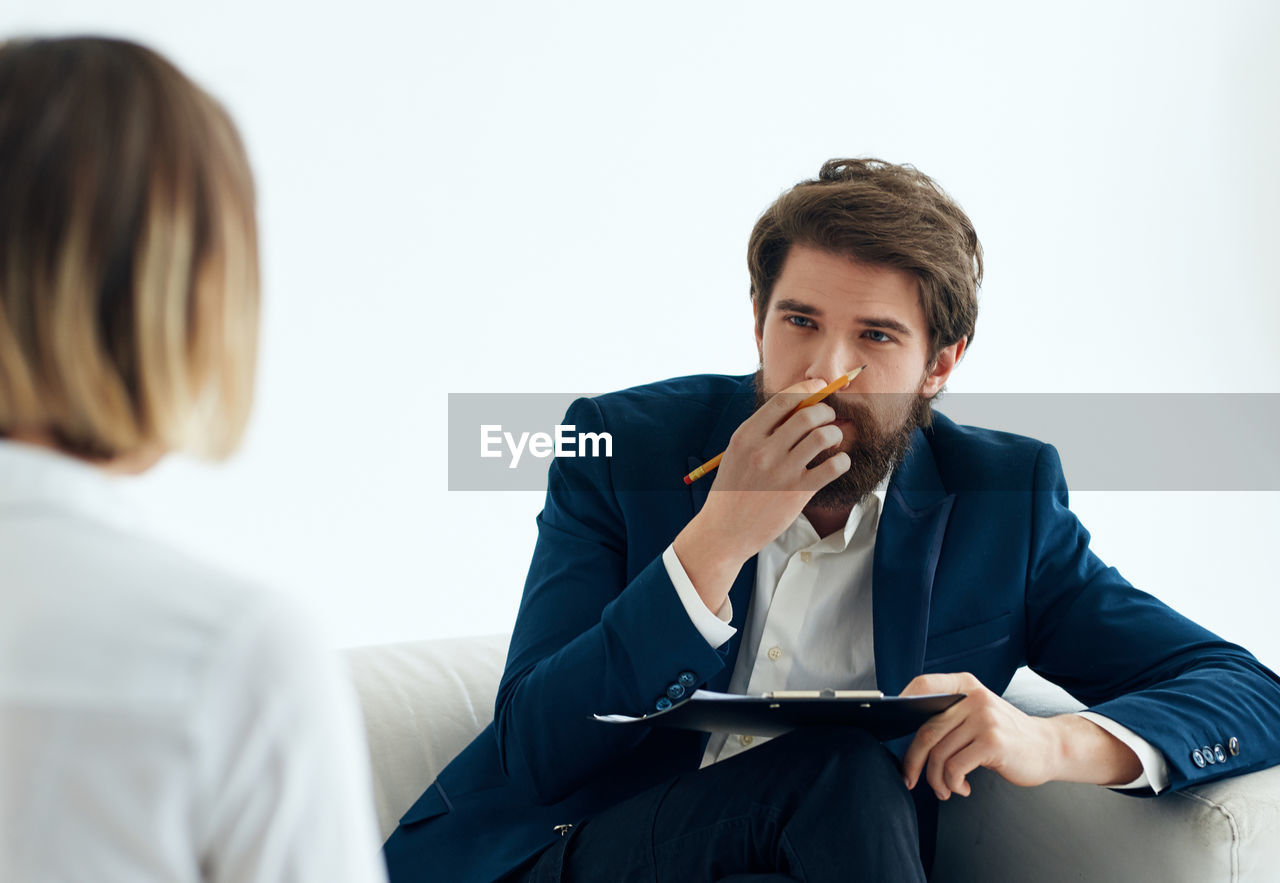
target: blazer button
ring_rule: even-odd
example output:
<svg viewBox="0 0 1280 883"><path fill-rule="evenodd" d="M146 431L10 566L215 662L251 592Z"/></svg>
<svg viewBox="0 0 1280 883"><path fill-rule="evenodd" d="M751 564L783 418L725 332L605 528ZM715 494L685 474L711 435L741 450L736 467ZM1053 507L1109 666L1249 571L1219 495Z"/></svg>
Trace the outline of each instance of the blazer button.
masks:
<svg viewBox="0 0 1280 883"><path fill-rule="evenodd" d="M1205 758L1199 749L1193 749L1191 753L1191 758L1193 762L1197 767L1202 768L1206 767L1206 760Z"/></svg>
<svg viewBox="0 0 1280 883"><path fill-rule="evenodd" d="M1200 750L1205 759L1208 764L1212 765L1217 763L1212 747L1207 746L1202 746Z"/></svg>
<svg viewBox="0 0 1280 883"><path fill-rule="evenodd" d="M1231 756L1238 756L1240 752L1240 747L1238 738L1232 736L1228 741L1227 747Z"/></svg>
<svg viewBox="0 0 1280 883"><path fill-rule="evenodd" d="M689 671L685 671L680 674L677 679L678 683L687 688L694 686L697 682L695 673Z"/></svg>
<svg viewBox="0 0 1280 883"><path fill-rule="evenodd" d="M655 706L658 711L664 711L672 707L673 704L671 700L665 696L663 696L656 701Z"/></svg>
<svg viewBox="0 0 1280 883"><path fill-rule="evenodd" d="M1215 744L1213 751L1215 759L1218 763L1222 763L1226 762L1227 756L1222 744Z"/></svg>
<svg viewBox="0 0 1280 883"><path fill-rule="evenodd" d="M678 683L671 683L666 690L666 695L673 700L679 700L685 695L686 691L685 687Z"/></svg>

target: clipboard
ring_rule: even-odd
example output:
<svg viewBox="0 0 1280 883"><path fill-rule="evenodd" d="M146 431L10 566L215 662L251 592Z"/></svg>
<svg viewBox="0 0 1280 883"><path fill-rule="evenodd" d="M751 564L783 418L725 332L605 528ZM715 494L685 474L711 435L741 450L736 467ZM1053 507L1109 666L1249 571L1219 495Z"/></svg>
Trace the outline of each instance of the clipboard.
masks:
<svg viewBox="0 0 1280 883"><path fill-rule="evenodd" d="M769 694L750 696L697 690L688 698L666 710L638 717L622 715L593 715L597 721L618 725L637 724L703 731L774 737L801 727L824 726L850 726L866 730L878 740L885 741L911 734L928 719L964 698L965 694L934 694L906 697L885 697L874 691L816 691Z"/></svg>

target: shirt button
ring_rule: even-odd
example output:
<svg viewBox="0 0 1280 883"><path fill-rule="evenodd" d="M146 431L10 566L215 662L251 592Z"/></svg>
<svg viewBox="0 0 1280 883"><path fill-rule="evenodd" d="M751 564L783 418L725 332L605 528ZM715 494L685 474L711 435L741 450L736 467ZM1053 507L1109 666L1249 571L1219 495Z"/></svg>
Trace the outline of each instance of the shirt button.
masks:
<svg viewBox="0 0 1280 883"><path fill-rule="evenodd" d="M782 649L778 646L774 646L767 651L767 655L770 660L776 662L782 657Z"/></svg>
<svg viewBox="0 0 1280 883"><path fill-rule="evenodd" d="M812 558L812 554L810 550L804 550L800 552L800 557L803 563L810 563Z"/></svg>
<svg viewBox="0 0 1280 883"><path fill-rule="evenodd" d="M739 736L739 742L745 747L751 745L754 740L752 735L743 735Z"/></svg>

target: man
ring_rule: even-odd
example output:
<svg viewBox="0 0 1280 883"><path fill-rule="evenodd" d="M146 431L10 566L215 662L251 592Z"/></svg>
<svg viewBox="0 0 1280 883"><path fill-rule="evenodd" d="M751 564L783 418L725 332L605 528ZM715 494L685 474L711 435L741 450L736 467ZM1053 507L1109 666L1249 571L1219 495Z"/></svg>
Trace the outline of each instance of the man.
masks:
<svg viewBox="0 0 1280 883"><path fill-rule="evenodd" d="M690 376L574 403L564 423L613 436L613 458L556 460L493 722L438 778L406 815L385 848L393 880L922 880L932 848L936 800L969 793L967 774L982 765L1023 786L1054 780L1089 782L1149 794L1261 768L1279 760L1280 681L1256 660L1133 588L1088 551L1088 534L1068 509L1062 471L1052 447L1018 436L959 426L929 408L973 338L982 249L967 217L930 179L912 168L868 160L834 160L767 209L753 231L748 251L760 368L755 377ZM640 714L668 707L699 687L751 694L776 689L877 688L888 694L963 692L967 697L925 724L914 736L882 746L855 730L814 728L767 740L595 722L593 712ZM1088 713L1030 718L998 697L1024 663L1090 705ZM848 389L796 412L796 400L861 364L867 367ZM684 487L680 477L723 449L715 476Z"/></svg>

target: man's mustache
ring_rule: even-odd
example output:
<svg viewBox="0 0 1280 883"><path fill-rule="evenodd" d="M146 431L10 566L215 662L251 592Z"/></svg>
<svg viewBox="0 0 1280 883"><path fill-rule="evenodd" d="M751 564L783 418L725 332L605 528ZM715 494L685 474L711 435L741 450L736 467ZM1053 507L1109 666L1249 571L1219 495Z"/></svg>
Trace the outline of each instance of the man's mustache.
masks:
<svg viewBox="0 0 1280 883"><path fill-rule="evenodd" d="M857 427L878 427L892 415L905 415L909 410L913 395L904 393L877 393L875 394L863 394L854 399L838 399L832 395L825 400L834 410L837 418L851 421Z"/></svg>

